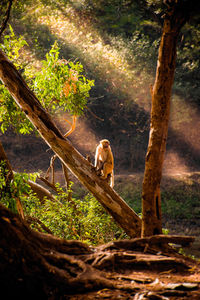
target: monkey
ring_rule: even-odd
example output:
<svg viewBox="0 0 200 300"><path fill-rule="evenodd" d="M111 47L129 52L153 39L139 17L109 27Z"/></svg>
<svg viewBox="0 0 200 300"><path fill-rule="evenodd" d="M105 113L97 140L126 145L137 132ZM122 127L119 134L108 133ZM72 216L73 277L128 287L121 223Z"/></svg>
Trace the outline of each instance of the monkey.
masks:
<svg viewBox="0 0 200 300"><path fill-rule="evenodd" d="M102 179L107 179L111 187L113 188L114 184L114 170L113 172L114 166L114 160L112 152L110 145L110 142L106 139L104 139L100 141L99 144L96 149L95 158L95 168L97 172L97 175L100 175Z"/></svg>

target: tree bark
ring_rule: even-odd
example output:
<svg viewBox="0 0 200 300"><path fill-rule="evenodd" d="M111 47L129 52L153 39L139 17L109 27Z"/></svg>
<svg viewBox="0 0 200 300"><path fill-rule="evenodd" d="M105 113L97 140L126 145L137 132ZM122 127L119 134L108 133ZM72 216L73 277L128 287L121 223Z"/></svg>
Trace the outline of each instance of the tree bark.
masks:
<svg viewBox="0 0 200 300"><path fill-rule="evenodd" d="M93 166L74 148L68 140L65 140L62 134L52 120L50 115L44 110L38 100L29 88L19 73L13 65L7 58L4 53L0 49L0 78L11 94L20 108L24 111L26 115L36 128L41 136L62 161L80 181L95 197L112 216L114 219L124 230L130 237L135 237L140 235L141 231L141 220L138 216L125 202L107 183L97 176Z"/></svg>
<svg viewBox="0 0 200 300"><path fill-rule="evenodd" d="M181 28L187 19L185 8L174 4L174 6L169 9L164 20L163 30L159 50L156 75L154 86L151 92L152 96L152 103L151 118L149 142L146 157L142 196L142 236L149 236L162 233L161 210L161 205L160 186L162 175L162 169L166 147L170 109L170 100L172 87L174 79L177 40L179 32Z"/></svg>
<svg viewBox="0 0 200 300"><path fill-rule="evenodd" d="M64 295L76 292L82 292L99 287L109 284L109 281L105 279L97 272L92 271L93 269L82 261L74 257L77 255L84 255L92 252L87 245L77 241L67 241L61 240L50 235L46 235L32 230L16 215L12 213L0 204L0 228L1 232L0 247L1 252L0 267L0 279L1 293L6 292L7 299L12 299L14 295L20 297L20 299L64 299Z"/></svg>
<svg viewBox="0 0 200 300"><path fill-rule="evenodd" d="M44 201L45 196L48 200L49 199L53 201L56 201L54 196L48 191L50 190L48 190L39 184L30 180L27 181L27 182L30 186L33 192L37 195L38 199L40 199L41 203L44 203L45 199Z"/></svg>
<svg viewBox="0 0 200 300"><path fill-rule="evenodd" d="M163 254L163 242L166 244L172 241L177 241L179 237L157 237L119 241L114 242L94 248L78 241L68 241L60 239L49 234L40 233L31 229L21 218L0 204L0 230L1 234L0 243L0 279L1 295L5 294L7 299L58 299L108 299L108 297L101 297L102 291L109 289L112 296L117 291L116 296L109 297L109 299L130 299L130 292L132 293L131 300L137 292L151 289L151 284L155 279L155 271L159 272L159 280L163 273L170 273L170 278L175 277L181 272L184 272L184 281L188 270L191 282L191 273L193 268L199 277L199 269L196 262L180 256L173 252L169 255L165 251ZM88 297L88 293L97 291L97 297ZM146 288L144 285L146 275L145 270L148 271L148 279ZM185 242L193 242L191 237L185 237ZM127 292L125 296L123 297L123 291ZM164 289L163 282L160 290ZM158 295L155 299L162 299ZM152 286L152 290L155 290L155 286Z"/></svg>
<svg viewBox="0 0 200 300"><path fill-rule="evenodd" d="M10 184L14 177L14 173L13 172L12 167L9 161L2 145L0 141L0 162L4 162L5 164L5 172L4 176L6 180L6 186L4 186L1 188L0 189L0 200L2 196L2 193L8 193L8 194L11 199L12 197L15 198L16 203L16 207L19 214L22 218L24 218L24 214L23 209L21 202L19 198L13 196L11 191Z"/></svg>

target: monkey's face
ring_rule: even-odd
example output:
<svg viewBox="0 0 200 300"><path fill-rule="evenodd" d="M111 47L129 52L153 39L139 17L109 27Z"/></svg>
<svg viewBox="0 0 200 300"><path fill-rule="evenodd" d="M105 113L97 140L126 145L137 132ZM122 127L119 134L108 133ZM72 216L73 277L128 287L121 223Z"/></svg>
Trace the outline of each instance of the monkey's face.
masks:
<svg viewBox="0 0 200 300"><path fill-rule="evenodd" d="M103 140L102 139L101 144L103 148L104 149L108 149L110 144L111 143L107 140Z"/></svg>

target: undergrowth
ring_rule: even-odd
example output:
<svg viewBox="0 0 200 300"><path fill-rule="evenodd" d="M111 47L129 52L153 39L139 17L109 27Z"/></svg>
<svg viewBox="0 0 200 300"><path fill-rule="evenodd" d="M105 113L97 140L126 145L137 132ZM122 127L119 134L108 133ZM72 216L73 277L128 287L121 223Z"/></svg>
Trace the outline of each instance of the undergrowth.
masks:
<svg viewBox="0 0 200 300"><path fill-rule="evenodd" d="M39 200L35 199L30 205L30 199L26 197L23 202L27 216L32 216L40 221L55 235L61 238L69 240L75 239L83 241L89 244L96 245L108 242L120 238L125 238L126 234L118 227L109 214L107 214L103 208L94 197L89 194L81 199L73 198L69 201L68 196L68 192L65 192L61 187L60 190L59 195L56 196L56 201L46 199L42 205ZM33 222L32 227L38 230L44 230L40 227L38 222Z"/></svg>
<svg viewBox="0 0 200 300"><path fill-rule="evenodd" d="M92 195L88 194L82 197L77 198L73 197L68 197L72 190L66 191L57 183L56 185L58 192L55 196L55 200L51 200L44 198L42 201L38 199L31 189L28 183L28 179L36 180L37 174L15 173L10 181L7 180L9 173L4 162L0 163L0 195L1 203L12 210L13 212L17 213L17 199L19 199L22 205L25 218L29 223L31 227L37 230L51 233L63 239L72 240L72 239L79 240L95 245L105 243L115 239L127 237L123 230L119 228L112 218L104 209Z"/></svg>

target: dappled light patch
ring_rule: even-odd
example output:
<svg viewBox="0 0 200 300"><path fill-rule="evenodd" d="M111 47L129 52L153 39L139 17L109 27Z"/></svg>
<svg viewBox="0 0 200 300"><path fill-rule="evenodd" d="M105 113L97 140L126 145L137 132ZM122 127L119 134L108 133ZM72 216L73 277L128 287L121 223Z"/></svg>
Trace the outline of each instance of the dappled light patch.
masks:
<svg viewBox="0 0 200 300"><path fill-rule="evenodd" d="M25 6L27 14L23 13L23 30L30 30L32 37L30 42L34 45L34 59L41 57L57 39L61 46L63 55L71 60L80 59L90 74L91 78L98 78L96 90L101 91L102 107L109 106L107 98L112 98L111 106L116 102L116 106L121 113L122 106L126 111L138 109L133 107L133 102L148 114L143 117L147 119L151 108L151 99L149 85L153 83L152 75L155 70L155 61L159 40L150 41L148 30L153 30L153 38L156 39L160 30L155 22L141 21L141 12L136 10L139 15L134 15L133 29L135 22L141 27L141 32L137 30L133 31L131 39L126 39L118 34L113 35L108 32L99 30L95 17L89 14L96 8L98 12L105 10L108 21L114 26L112 30L121 29L120 24L127 21L122 18L112 24L114 16L109 16L109 10L119 6L115 2L113 7L108 6L101 8L102 3L90 3L79 1L73 1L69 3L53 3L49 1L45 3L37 0L34 6ZM187 168L191 169L191 164L195 165L199 158L198 152L199 146L198 135L194 128L192 118L197 125L199 121L197 106L190 101L191 90L188 84L184 87L187 91L184 95L181 91L183 87L180 78L188 70L194 71L195 77L196 65L195 57L188 56L189 50L189 43L184 40L190 30L187 26L183 31L181 46L178 50L178 71L178 83L175 82L174 94L172 98L172 107L171 122L169 134L168 145L185 164ZM121 137L116 142L118 147L125 136L131 137L130 142L126 150L132 153L128 164L125 158L117 158L120 168L130 166L131 170L143 169L147 138L145 124L141 119L141 115L137 116L131 114L138 119L130 127L127 123L124 128L120 125L118 131ZM119 117L114 116L108 120L106 115L104 126L114 127L118 123ZM194 29L193 48L198 35L198 29ZM104 114L98 104L98 113L100 118L104 118ZM146 29L148 36L143 35ZM125 15L123 8L121 17ZM99 124L101 132L103 124ZM99 16L102 22L104 16ZM185 62L186 56L190 61ZM198 89L192 88L194 93ZM184 149L184 156L180 155ZM188 99L190 103L186 105ZM183 125L187 123L187 128ZM196 76L194 83L196 85ZM182 117L184 112L184 121ZM167 162L171 163L169 158Z"/></svg>

